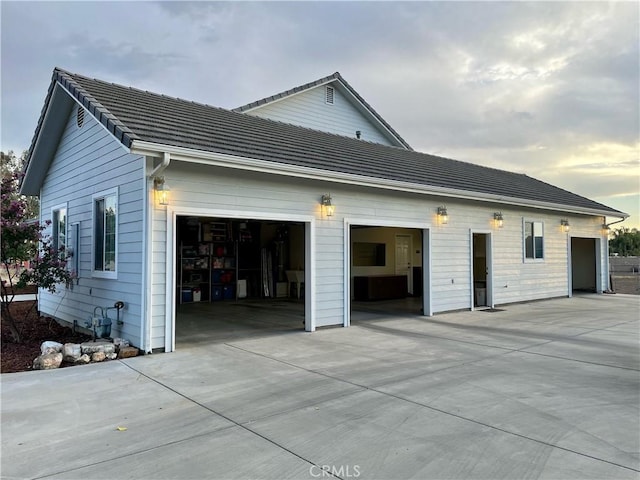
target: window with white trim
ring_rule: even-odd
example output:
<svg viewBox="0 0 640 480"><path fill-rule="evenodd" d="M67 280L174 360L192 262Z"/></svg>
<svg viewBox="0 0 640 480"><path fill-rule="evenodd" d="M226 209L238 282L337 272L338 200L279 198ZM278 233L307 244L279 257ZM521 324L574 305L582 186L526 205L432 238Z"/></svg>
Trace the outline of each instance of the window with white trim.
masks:
<svg viewBox="0 0 640 480"><path fill-rule="evenodd" d="M93 195L93 275L108 278L116 278L117 266L117 235L118 201L117 188L109 191L103 192Z"/></svg>
<svg viewBox="0 0 640 480"><path fill-rule="evenodd" d="M544 237L543 233L544 227L542 222L530 221L524 221L524 256L525 260L540 260L544 258Z"/></svg>
<svg viewBox="0 0 640 480"><path fill-rule="evenodd" d="M52 211L52 247L63 255L67 245L67 223L66 219L67 215L67 210L66 206L55 207Z"/></svg>

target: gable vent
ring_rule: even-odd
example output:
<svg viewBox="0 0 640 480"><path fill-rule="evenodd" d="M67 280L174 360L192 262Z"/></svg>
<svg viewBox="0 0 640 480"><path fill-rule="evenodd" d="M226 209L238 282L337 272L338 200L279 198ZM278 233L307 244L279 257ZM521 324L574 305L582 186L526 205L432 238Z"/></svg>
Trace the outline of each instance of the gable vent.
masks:
<svg viewBox="0 0 640 480"><path fill-rule="evenodd" d="M328 104L334 104L334 88L330 86L326 86L325 91L325 102Z"/></svg>
<svg viewBox="0 0 640 480"><path fill-rule="evenodd" d="M77 112L76 119L78 128L82 128L82 127L84 123L84 113L85 113L84 109L80 106L77 107Z"/></svg>

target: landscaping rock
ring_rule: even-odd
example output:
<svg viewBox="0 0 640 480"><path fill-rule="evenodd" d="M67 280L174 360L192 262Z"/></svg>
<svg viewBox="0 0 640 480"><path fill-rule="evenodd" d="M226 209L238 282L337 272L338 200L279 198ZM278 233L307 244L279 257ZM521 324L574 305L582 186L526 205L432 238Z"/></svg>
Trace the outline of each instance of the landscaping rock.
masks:
<svg viewBox="0 0 640 480"><path fill-rule="evenodd" d="M90 363L91 359L88 354L82 354L75 363L78 364L86 364Z"/></svg>
<svg viewBox="0 0 640 480"><path fill-rule="evenodd" d="M101 352L106 354L115 352L115 347L113 343L107 342L85 342L81 344L81 350L83 354L88 354L90 355L96 352Z"/></svg>
<svg viewBox="0 0 640 480"><path fill-rule="evenodd" d="M80 358L82 354L80 344L66 343L63 347L62 351L63 355L63 360L66 362L77 362Z"/></svg>
<svg viewBox="0 0 640 480"><path fill-rule="evenodd" d="M133 357L137 356L139 352L137 348L129 346L125 347L121 347L118 354L118 358L126 358Z"/></svg>
<svg viewBox="0 0 640 480"><path fill-rule="evenodd" d="M51 341L46 341L41 344L41 354L44 355L60 352L62 350L63 346L62 344L57 342Z"/></svg>
<svg viewBox="0 0 640 480"><path fill-rule="evenodd" d="M54 369L59 368L63 359L63 355L60 351L55 353L52 353L41 355L36 358L33 363L33 370L41 370Z"/></svg>
<svg viewBox="0 0 640 480"><path fill-rule="evenodd" d="M106 358L109 360L115 360L117 358L117 354L114 352L115 353L110 353L106 354Z"/></svg>
<svg viewBox="0 0 640 480"><path fill-rule="evenodd" d="M106 358L106 354L102 351L96 351L91 354L91 361L94 362L101 362L105 360Z"/></svg>
<svg viewBox="0 0 640 480"><path fill-rule="evenodd" d="M116 352L117 351L121 348L129 346L129 341L123 338L119 338L117 337L113 339L113 342L116 348Z"/></svg>

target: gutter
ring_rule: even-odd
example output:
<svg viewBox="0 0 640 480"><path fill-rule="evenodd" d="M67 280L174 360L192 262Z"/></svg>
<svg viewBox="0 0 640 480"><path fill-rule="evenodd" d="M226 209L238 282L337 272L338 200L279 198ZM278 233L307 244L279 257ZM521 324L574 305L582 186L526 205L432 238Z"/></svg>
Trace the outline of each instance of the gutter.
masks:
<svg viewBox="0 0 640 480"><path fill-rule="evenodd" d="M629 218L628 214L621 212L617 216L611 211L564 205L550 202L537 201L513 197L508 197L492 194L480 193L444 187L428 186L393 180L389 180L286 164L231 155L153 143L137 140L133 140L131 147L131 153L157 157L170 154L171 159L193 163L204 164L229 168L325 181L405 192L448 197L470 200L490 201L517 206L538 208L561 211L567 213L607 216L624 219Z"/></svg>

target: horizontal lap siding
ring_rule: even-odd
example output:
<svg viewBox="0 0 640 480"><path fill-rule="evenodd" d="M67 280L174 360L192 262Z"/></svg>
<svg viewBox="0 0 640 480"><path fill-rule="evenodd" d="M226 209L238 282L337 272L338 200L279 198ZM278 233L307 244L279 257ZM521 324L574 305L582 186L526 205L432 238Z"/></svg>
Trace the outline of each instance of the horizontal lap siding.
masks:
<svg viewBox="0 0 640 480"><path fill-rule="evenodd" d="M357 130L362 132L362 140L388 145L392 145L369 120L348 101L342 93L334 88L334 105L325 104L325 87L321 86L279 101L258 108L246 114L274 120L354 138Z"/></svg>
<svg viewBox="0 0 640 480"><path fill-rule="evenodd" d="M117 301L125 301L126 307L120 314L125 323L122 327L112 324L112 336L123 336L139 347L142 313L141 284L142 280L142 157L129 154L90 116L86 114L83 128L77 128L74 108L64 131L41 191L42 221L51 219L51 209L67 202L67 221L69 225L79 222L79 278L70 290L62 287L55 295L42 290L39 296L40 310L44 313L69 322L77 321L81 327L93 312L95 306L110 307ZM118 280L95 278L91 277L93 236L92 213L92 194L115 187L119 187L118 204ZM108 315L115 319L115 311L111 310Z"/></svg>
<svg viewBox="0 0 640 480"><path fill-rule="evenodd" d="M179 211L181 207L197 207L214 210L247 211L260 212L267 215L287 213L315 217L315 264L316 326L343 324L344 300L344 218L357 219L367 222L382 222L386 225L407 223L431 226L432 303L435 313L471 307L471 254L470 229L491 233L493 238L494 284L494 300L496 304L568 295L567 235L560 230L560 219L568 216L532 209L507 208L503 205L481 203L331 184L303 179L288 179L272 175L233 171L223 168L173 162L164 174L171 187L171 205ZM165 286L165 219L163 211L158 210L153 225L153 305L164 306ZM522 218L544 222L544 239L545 257L542 262L523 262ZM599 233L597 217L569 216L571 227L597 237ZM154 308L153 333L153 348L164 346L164 310ZM334 218L326 218L321 215L319 200L323 193L331 193L336 210ZM448 225L438 225L436 216L437 206L447 204L449 219ZM493 226L493 214L501 210L505 220L502 230Z"/></svg>

